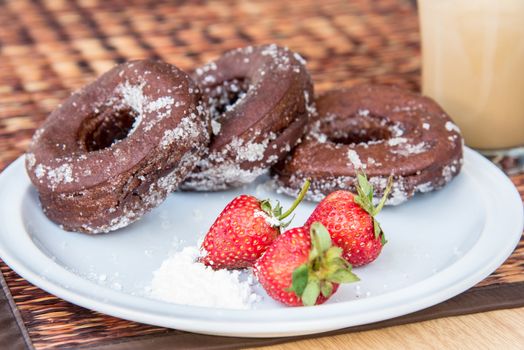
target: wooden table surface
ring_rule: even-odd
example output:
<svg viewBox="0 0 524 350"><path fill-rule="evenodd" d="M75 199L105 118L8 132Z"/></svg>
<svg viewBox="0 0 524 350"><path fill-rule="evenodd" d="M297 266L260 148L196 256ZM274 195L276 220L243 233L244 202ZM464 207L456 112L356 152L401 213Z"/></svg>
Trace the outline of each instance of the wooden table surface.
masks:
<svg viewBox="0 0 524 350"><path fill-rule="evenodd" d="M442 318L428 321L361 332L350 333L342 335L311 339L278 345L259 348L265 350L275 350L352 349L385 349L390 350L403 349L493 349L510 350L524 349L524 308L516 308L452 317Z"/></svg>

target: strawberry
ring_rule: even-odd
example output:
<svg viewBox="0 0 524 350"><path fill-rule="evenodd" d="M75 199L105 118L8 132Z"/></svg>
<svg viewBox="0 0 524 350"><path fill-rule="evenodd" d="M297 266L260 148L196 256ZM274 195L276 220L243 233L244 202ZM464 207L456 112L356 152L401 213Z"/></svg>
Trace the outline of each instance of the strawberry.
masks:
<svg viewBox="0 0 524 350"><path fill-rule="evenodd" d="M320 223L313 223L309 231L304 227L293 228L279 236L254 266L254 274L270 297L288 306L306 306L322 304L336 292L340 283L346 283L358 281L358 277L351 272L351 265L341 257L342 249L338 247L332 246L330 235L324 226Z"/></svg>
<svg viewBox="0 0 524 350"><path fill-rule="evenodd" d="M310 186L307 180L301 191L289 210L283 213L279 203L273 209L269 200L260 200L250 195L241 195L235 198L224 208L207 233L200 248L201 252L200 261L214 269L238 269L251 267L254 263L266 250L280 233L281 228L285 228L290 222L281 221L289 216L302 200Z"/></svg>
<svg viewBox="0 0 524 350"><path fill-rule="evenodd" d="M383 196L376 208L373 204L373 188L364 174L357 174L357 196L347 191L336 191L330 194L319 203L304 225L307 229L315 222L321 222L328 230L334 243L343 249L343 258L354 266L361 266L372 262L377 258L386 242L384 233L379 223L375 218L384 205L391 187L391 177L389 180Z"/></svg>

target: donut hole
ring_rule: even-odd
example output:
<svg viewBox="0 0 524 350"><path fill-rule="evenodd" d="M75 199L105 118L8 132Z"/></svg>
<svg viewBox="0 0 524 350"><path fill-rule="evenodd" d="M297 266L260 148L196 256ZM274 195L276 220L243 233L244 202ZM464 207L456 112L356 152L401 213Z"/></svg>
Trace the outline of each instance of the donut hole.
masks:
<svg viewBox="0 0 524 350"><path fill-rule="evenodd" d="M89 152L96 151L111 147L116 142L125 139L133 128L138 115L133 109L129 108L116 110L110 109L92 115L85 119L79 131L78 139L81 147Z"/></svg>
<svg viewBox="0 0 524 350"><path fill-rule="evenodd" d="M236 79L227 80L215 86L207 88L208 102L210 109L212 119L217 119L226 112L230 110L241 100L245 97L249 89L250 81L245 78L234 78Z"/></svg>
<svg viewBox="0 0 524 350"><path fill-rule="evenodd" d="M336 118L328 119L321 128L323 132L327 135L328 140L334 143L348 145L363 143L370 143L388 139L393 136L391 129L387 124L387 119L369 114L365 116L359 115L352 115L346 118Z"/></svg>
<svg viewBox="0 0 524 350"><path fill-rule="evenodd" d="M329 141L338 144L350 145L354 144L375 142L388 139L391 137L391 133L387 130L381 129L361 129L359 130L355 130L351 132L338 132L328 136Z"/></svg>

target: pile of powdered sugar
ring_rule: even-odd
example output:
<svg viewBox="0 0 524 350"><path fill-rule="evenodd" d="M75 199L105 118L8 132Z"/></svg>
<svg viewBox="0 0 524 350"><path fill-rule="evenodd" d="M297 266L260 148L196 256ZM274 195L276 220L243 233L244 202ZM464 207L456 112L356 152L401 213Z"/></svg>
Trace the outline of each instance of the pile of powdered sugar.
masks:
<svg viewBox="0 0 524 350"><path fill-rule="evenodd" d="M150 295L154 298L178 304L231 309L248 309L260 298L252 291L253 280L250 275L244 281L240 271L235 270L214 270L195 260L199 257L199 249L193 246L184 249L169 256L155 272L151 285Z"/></svg>

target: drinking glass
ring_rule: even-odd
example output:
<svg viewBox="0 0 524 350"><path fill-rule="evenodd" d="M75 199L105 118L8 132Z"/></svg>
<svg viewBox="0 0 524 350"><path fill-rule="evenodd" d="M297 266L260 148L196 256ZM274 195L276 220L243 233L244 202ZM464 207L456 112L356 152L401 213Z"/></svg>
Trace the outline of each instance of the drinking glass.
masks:
<svg viewBox="0 0 524 350"><path fill-rule="evenodd" d="M467 145L489 155L503 155L508 154L518 158L524 156L524 0L418 0L422 45L422 92L439 102L461 129Z"/></svg>

